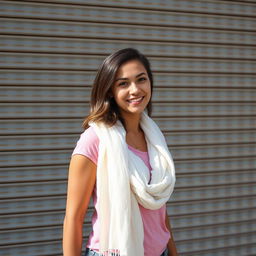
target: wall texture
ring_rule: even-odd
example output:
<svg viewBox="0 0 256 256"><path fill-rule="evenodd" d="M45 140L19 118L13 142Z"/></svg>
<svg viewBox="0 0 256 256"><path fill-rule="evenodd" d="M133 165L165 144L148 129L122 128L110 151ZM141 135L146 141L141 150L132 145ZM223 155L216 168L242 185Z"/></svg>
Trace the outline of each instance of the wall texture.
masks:
<svg viewBox="0 0 256 256"><path fill-rule="evenodd" d="M148 56L151 61L155 77L154 106L153 116L165 134L175 161L177 177L176 190L168 205L168 210L180 255L224 255L256 255L256 146L256 123L255 119L256 107L256 5L256 1L182 0L157 1L149 0L129 1L117 0L107 1L67 0L0 1L0 28L1 32L0 81L1 116L0 137L0 192L0 255L7 256L61 255L62 222L64 215L68 166L71 154L82 130L82 121L90 109L88 104L92 81L98 66L105 56L118 49L126 47L136 47ZM92 213L91 207L85 225L85 240L88 234L90 217Z"/></svg>

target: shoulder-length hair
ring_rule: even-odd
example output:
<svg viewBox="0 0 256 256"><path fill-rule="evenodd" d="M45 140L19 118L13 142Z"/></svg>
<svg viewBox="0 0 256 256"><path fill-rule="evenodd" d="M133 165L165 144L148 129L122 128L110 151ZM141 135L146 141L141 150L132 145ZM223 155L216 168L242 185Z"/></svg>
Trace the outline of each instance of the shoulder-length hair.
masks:
<svg viewBox="0 0 256 256"><path fill-rule="evenodd" d="M141 53L137 50L133 48L126 48L117 51L107 57L103 62L99 68L97 74L93 83L93 87L91 93L90 108L90 112L83 122L82 127L86 130L89 126L89 122L102 122L109 126L113 126L119 119L124 125L124 121L120 113L119 108L114 99L111 95L111 89L114 84L117 72L120 66L126 62L132 60L137 60L141 62L145 68L150 81L151 89L151 97L149 102L146 108L149 116L151 116L152 110L152 105L151 101L153 89L153 76L151 70L150 64L147 58Z"/></svg>

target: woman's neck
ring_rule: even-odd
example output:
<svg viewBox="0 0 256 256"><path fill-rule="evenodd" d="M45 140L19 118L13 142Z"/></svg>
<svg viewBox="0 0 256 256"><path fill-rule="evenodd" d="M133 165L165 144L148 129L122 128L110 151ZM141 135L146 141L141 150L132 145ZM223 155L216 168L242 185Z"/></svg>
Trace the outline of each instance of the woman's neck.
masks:
<svg viewBox="0 0 256 256"><path fill-rule="evenodd" d="M127 115L123 116L123 117L125 124L125 128L127 133L137 133L141 132L140 123L140 121L141 115Z"/></svg>

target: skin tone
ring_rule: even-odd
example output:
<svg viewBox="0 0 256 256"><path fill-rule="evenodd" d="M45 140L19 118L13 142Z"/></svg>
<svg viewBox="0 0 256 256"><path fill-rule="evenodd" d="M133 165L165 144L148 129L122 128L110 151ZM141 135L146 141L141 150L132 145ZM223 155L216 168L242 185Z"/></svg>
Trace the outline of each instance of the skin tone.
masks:
<svg viewBox="0 0 256 256"><path fill-rule="evenodd" d="M147 151L147 148L143 132L139 125L140 118L142 113L146 107L150 99L151 95L151 91L150 82L147 72L142 63L137 60L133 60L127 62L120 66L116 75L116 80L113 86L112 90L112 94L115 100L119 107L122 117L124 118L126 130L126 140L128 144L142 151Z"/></svg>
<svg viewBox="0 0 256 256"><path fill-rule="evenodd" d="M116 80L112 88L111 93L118 105L122 116L124 118L126 131L126 143L142 151L147 151L147 147L143 131L142 130L139 125L141 114L147 106L151 96L151 92L150 81L147 72L142 63L137 60L131 60L120 66L116 75ZM88 157L81 155L74 155L71 159L69 167L66 210L63 226L63 250L64 256L80 256L82 248L82 231L83 223L88 207L89 203L96 181L96 172L97 166ZM169 256L174 256L178 255L172 235L168 243ZM167 212L166 214L166 225L171 234L171 229Z"/></svg>
<svg viewBox="0 0 256 256"><path fill-rule="evenodd" d="M82 230L84 218L87 211L90 199L96 180L96 165L88 158L82 155L74 155L71 159L69 167L69 172L67 193L66 212L63 225L63 256L80 256L82 249Z"/></svg>

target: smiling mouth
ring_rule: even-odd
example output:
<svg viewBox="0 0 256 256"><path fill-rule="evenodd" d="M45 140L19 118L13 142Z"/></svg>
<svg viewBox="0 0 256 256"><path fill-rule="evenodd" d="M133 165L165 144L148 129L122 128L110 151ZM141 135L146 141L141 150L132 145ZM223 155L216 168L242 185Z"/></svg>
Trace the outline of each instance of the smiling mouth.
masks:
<svg viewBox="0 0 256 256"><path fill-rule="evenodd" d="M137 99L127 100L129 103L139 103L143 100L145 96L141 96L143 97L135 98Z"/></svg>

